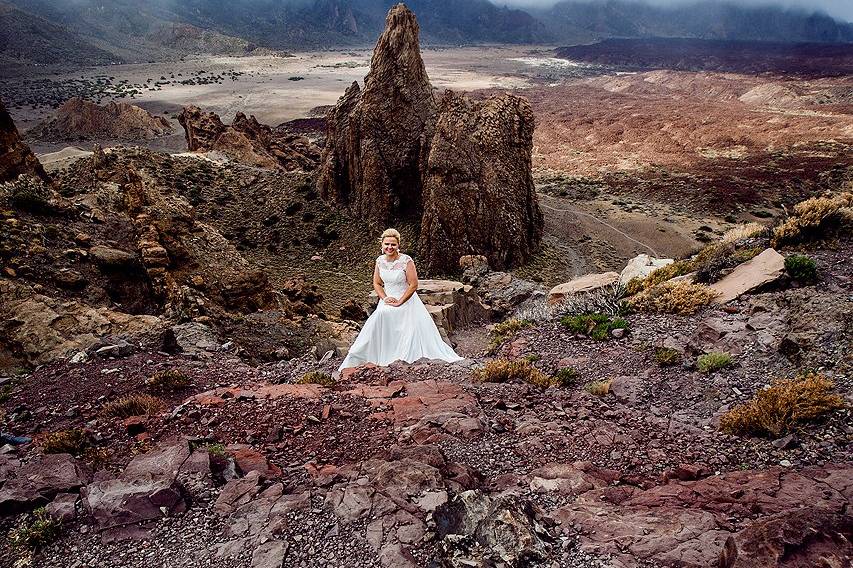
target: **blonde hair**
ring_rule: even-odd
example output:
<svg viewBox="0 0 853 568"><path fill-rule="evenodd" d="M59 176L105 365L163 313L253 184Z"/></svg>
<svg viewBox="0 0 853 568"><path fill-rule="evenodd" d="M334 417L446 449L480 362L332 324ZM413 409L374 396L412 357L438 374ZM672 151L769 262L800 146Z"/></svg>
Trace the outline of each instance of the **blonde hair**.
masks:
<svg viewBox="0 0 853 568"><path fill-rule="evenodd" d="M400 233L396 229L392 228L387 228L389 229L384 230L380 238L380 244L386 238L391 237L397 239L398 246L402 246Z"/></svg>

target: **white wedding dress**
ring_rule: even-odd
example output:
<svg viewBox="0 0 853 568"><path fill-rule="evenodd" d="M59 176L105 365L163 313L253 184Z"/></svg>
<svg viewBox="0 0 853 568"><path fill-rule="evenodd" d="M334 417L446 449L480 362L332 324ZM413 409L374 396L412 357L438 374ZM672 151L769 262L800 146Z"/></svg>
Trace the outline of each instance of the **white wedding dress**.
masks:
<svg viewBox="0 0 853 568"><path fill-rule="evenodd" d="M410 363L422 358L437 359L453 362L463 359L455 353L453 349L443 341L435 324L420 298L415 292L403 305L391 306L380 300L376 309L367 320L338 370L358 366L369 362L383 366L399 360ZM401 298L407 289L406 267L412 258L402 253L395 261L388 262L383 254L376 260L387 297Z"/></svg>

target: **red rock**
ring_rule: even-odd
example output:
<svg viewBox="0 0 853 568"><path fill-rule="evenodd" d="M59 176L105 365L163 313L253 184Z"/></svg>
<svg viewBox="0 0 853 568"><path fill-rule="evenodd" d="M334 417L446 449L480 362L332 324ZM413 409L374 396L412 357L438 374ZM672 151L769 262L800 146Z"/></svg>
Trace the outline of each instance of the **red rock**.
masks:
<svg viewBox="0 0 853 568"><path fill-rule="evenodd" d="M75 490L86 484L90 476L89 472L68 454L49 454L37 457L14 471L15 477L6 481L0 492L0 515L7 514L48 503L55 495Z"/></svg>
<svg viewBox="0 0 853 568"><path fill-rule="evenodd" d="M42 166L27 144L22 140L15 125L2 102L0 100L0 183L15 180L22 174L31 175L47 182L51 181Z"/></svg>
<svg viewBox="0 0 853 568"><path fill-rule="evenodd" d="M262 387L255 392L259 398L265 398L273 400L280 398L296 398L317 399L321 398L322 394L326 389L317 385L311 384L276 384Z"/></svg>
<svg viewBox="0 0 853 568"><path fill-rule="evenodd" d="M242 445L230 445L226 449L233 457L240 471L245 475L253 471L257 472L263 477L268 479L280 476L282 473L281 469L277 466L268 462L264 454L248 446Z"/></svg>

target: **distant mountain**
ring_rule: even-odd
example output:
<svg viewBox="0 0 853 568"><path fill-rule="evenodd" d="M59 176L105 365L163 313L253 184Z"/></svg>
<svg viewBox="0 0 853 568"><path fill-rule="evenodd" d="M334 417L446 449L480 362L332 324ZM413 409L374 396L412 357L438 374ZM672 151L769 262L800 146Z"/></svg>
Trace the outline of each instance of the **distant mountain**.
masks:
<svg viewBox="0 0 853 568"><path fill-rule="evenodd" d="M63 63L74 65L148 61L195 53L244 53L256 46L278 49L310 49L371 45L383 28L386 12L396 0L146 0L0 0L0 64ZM665 8L621 0L582 1L566 0L546 10L522 10L499 6L488 0L409 0L408 5L416 13L421 29L421 40L427 44L528 43L558 43L567 45L611 38L683 37L740 40L823 42L853 42L853 24L840 23L825 15L772 7L740 7L736 5L704 2L691 6Z"/></svg>
<svg viewBox="0 0 853 568"><path fill-rule="evenodd" d="M670 37L703 39L796 42L853 42L853 24L840 22L822 13L771 6L739 6L733 3L701 2L668 7L654 6L646 3L621 0L580 1L566 0L547 10L531 12L540 19L551 34L564 40L576 38L595 40L614 37L626 38Z"/></svg>

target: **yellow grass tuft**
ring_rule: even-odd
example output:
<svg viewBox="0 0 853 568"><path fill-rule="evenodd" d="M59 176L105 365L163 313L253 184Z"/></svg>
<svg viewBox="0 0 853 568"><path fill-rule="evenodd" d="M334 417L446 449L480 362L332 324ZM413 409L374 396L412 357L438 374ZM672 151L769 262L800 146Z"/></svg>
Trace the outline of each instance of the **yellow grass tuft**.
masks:
<svg viewBox="0 0 853 568"><path fill-rule="evenodd" d="M689 283L685 281L671 283L666 282L636 295L629 300L629 305L638 311L645 312L670 313L689 315L695 313L700 309L710 303L717 294L706 285Z"/></svg>
<svg viewBox="0 0 853 568"><path fill-rule="evenodd" d="M853 192L846 191L836 195L810 198L795 205L793 215L774 229L771 245L775 247L812 239L822 239L838 228L849 228L853 222Z"/></svg>

